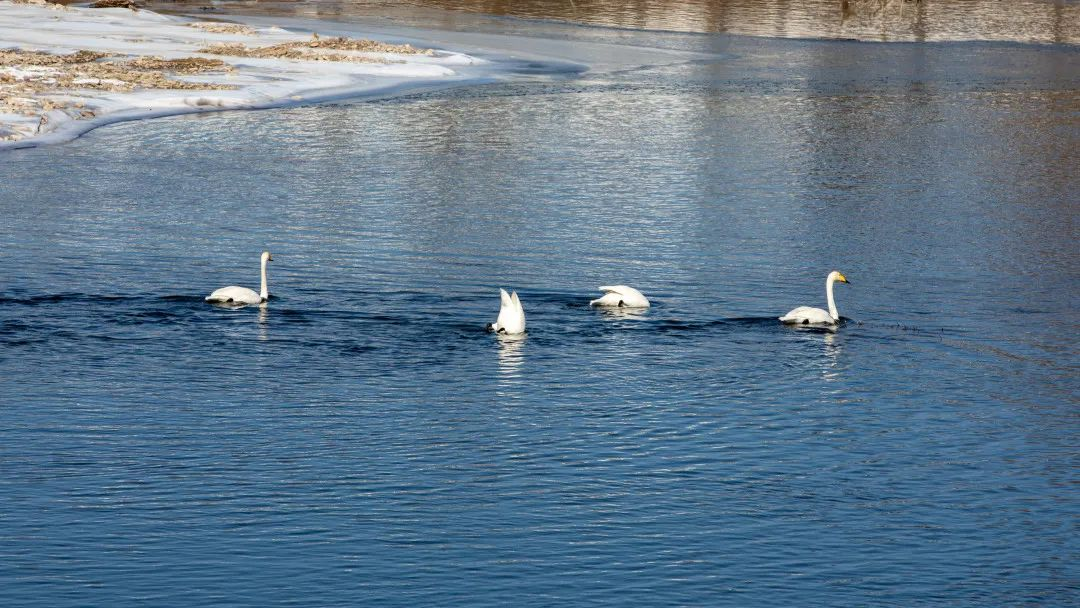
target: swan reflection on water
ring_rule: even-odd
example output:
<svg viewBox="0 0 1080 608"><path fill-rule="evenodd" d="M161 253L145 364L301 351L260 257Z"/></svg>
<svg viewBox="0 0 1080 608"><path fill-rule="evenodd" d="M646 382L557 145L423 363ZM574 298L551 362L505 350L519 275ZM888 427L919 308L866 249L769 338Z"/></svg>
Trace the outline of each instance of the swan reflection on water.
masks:
<svg viewBox="0 0 1080 608"><path fill-rule="evenodd" d="M268 322L269 318L269 307L265 302L259 305L259 310L257 320L259 330L258 333L258 339L261 341L265 341L269 339L269 326Z"/></svg>
<svg viewBox="0 0 1080 608"><path fill-rule="evenodd" d="M828 381L840 380L840 367L839 356L842 351L842 342L838 336L834 326L830 331L824 332L823 336L824 352L823 366L822 374L824 379Z"/></svg>
<svg viewBox="0 0 1080 608"><path fill-rule="evenodd" d="M524 361L524 345L527 338L527 334L497 334L498 350L498 362L500 375L506 378L515 378L519 376L519 369Z"/></svg>
<svg viewBox="0 0 1080 608"><path fill-rule="evenodd" d="M650 308L626 307L598 307L596 308L601 314L601 318L608 320L642 320L646 318L649 312Z"/></svg>
<svg viewBox="0 0 1080 608"><path fill-rule="evenodd" d="M843 349L843 342L837 331L837 326L821 327L818 332L809 332L808 338L817 342L820 335L820 342L823 347L821 352L822 356L818 360L818 365L823 379L827 381L838 381L842 379L839 357Z"/></svg>
<svg viewBox="0 0 1080 608"><path fill-rule="evenodd" d="M829 381L841 380L841 363L839 358L843 351L843 338L840 331L843 326L843 319L839 325L803 325L785 324L783 328L800 336L803 343L813 344L815 348L804 353L805 359L802 365L808 369L815 368L820 369L823 379Z"/></svg>

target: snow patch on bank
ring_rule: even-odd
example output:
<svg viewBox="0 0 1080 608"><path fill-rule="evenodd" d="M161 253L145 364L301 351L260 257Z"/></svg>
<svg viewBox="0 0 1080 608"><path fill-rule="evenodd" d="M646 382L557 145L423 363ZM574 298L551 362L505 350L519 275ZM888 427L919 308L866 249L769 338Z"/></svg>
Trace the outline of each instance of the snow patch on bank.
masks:
<svg viewBox="0 0 1080 608"><path fill-rule="evenodd" d="M484 80L483 71L468 73L468 69L488 63L484 59L458 52L375 45L376 50L353 50L357 46L272 26L224 27L197 25L194 21L141 10L65 8L54 5L18 4L0 0L0 52L8 51L8 64L0 63L0 148L24 147L69 140L93 128L116 121L201 111L272 107L347 97L385 95L397 90ZM26 52L69 55L80 50L106 54L90 63L117 63L121 68L139 57L155 57L167 60L194 58L222 60L224 68L184 72L165 68L153 78L132 79L133 87L123 76L64 74L68 66L25 65ZM203 52L213 48L263 48L282 44L290 56L255 57ZM183 83L183 89L167 88L169 80Z"/></svg>

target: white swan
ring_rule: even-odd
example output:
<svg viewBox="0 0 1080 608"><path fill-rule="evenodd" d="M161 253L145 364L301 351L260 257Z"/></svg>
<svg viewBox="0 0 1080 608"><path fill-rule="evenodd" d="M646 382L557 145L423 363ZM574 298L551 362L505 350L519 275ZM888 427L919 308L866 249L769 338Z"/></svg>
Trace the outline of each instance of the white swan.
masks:
<svg viewBox="0 0 1080 608"><path fill-rule="evenodd" d="M619 307L624 307L645 308L650 307L650 302L641 292L634 288L623 285L618 285L614 286L602 286L598 288L606 294L600 298L590 301L590 306Z"/></svg>
<svg viewBox="0 0 1080 608"><path fill-rule="evenodd" d="M831 271L826 280L826 288L828 307L828 311L817 308L804 306L796 308L779 318L781 322L792 324L819 324L836 325L840 321L833 295L833 286L834 282L850 283L843 274L837 271Z"/></svg>
<svg viewBox="0 0 1080 608"><path fill-rule="evenodd" d="M204 299L208 302L256 305L264 302L268 299L267 276L267 262L272 261L271 253L265 250L261 255L261 289L260 293L244 287L230 286L217 289Z"/></svg>
<svg viewBox="0 0 1080 608"><path fill-rule="evenodd" d="M510 335L523 334L525 331L525 315L516 291L509 295L504 289L500 288L501 308L496 322L488 325L488 329L497 333Z"/></svg>

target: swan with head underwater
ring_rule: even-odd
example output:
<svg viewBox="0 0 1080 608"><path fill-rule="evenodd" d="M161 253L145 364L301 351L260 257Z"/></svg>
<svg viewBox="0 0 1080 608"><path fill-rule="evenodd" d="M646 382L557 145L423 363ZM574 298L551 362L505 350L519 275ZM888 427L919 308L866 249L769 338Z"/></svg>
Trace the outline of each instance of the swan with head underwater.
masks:
<svg viewBox="0 0 1080 608"><path fill-rule="evenodd" d="M828 311L818 308L803 306L796 308L778 319L784 323L793 324L838 325L840 318L835 303L833 293L833 282L850 283L844 275L838 271L831 271L826 280L826 288Z"/></svg>
<svg viewBox="0 0 1080 608"><path fill-rule="evenodd" d="M517 335L525 333L525 315L516 291L510 294L500 287L501 308L495 323L488 324L487 329L498 334Z"/></svg>
<svg viewBox="0 0 1080 608"><path fill-rule="evenodd" d="M236 286L230 286L217 289L204 299L208 302L225 304L248 305L256 305L266 302L268 298L267 275L267 263L273 259L269 251L264 251L261 255L261 289L259 293L247 288Z"/></svg>
<svg viewBox="0 0 1080 608"><path fill-rule="evenodd" d="M600 298L590 301L590 306L609 307L617 307L646 308L650 307L650 302L641 292L634 288L624 285L617 285L615 286L603 286L599 287L600 291L605 292L605 295Z"/></svg>

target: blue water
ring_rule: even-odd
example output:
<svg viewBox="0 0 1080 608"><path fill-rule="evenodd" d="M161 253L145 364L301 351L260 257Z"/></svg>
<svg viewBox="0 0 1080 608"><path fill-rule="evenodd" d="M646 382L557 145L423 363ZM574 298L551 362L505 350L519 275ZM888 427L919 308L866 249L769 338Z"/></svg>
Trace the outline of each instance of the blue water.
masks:
<svg viewBox="0 0 1080 608"><path fill-rule="evenodd" d="M114 125L67 144L0 155L0 604L7 606L975 606L1080 604L1078 516L1078 176L1080 55L1074 48L999 44L885 45L621 32L626 44L698 50L712 57L557 79L474 87L377 102L182 117ZM835 290L845 323L835 331L792 329L774 319L796 305L824 306L824 276L841 269L854 285ZM273 251L267 307L221 309L201 301L215 287L258 284L258 254ZM501 341L483 330L497 315L499 286L518 290L529 319L527 338ZM636 285L655 302L645 314L613 314L588 308L598 284Z"/></svg>

